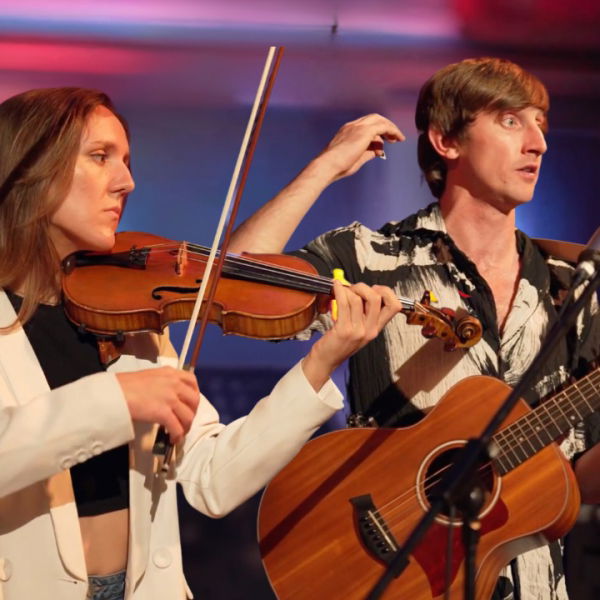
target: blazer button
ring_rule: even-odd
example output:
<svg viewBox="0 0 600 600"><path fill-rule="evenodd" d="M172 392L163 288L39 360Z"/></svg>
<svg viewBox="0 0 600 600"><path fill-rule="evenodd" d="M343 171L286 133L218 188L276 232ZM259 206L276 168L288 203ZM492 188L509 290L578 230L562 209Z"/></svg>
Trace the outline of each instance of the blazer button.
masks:
<svg viewBox="0 0 600 600"><path fill-rule="evenodd" d="M81 450L77 452L77 461L78 463L82 463L90 459L91 455L87 452L83 450Z"/></svg>
<svg viewBox="0 0 600 600"><path fill-rule="evenodd" d="M62 470L66 470L71 468L74 464L72 457L64 457L59 461L59 466Z"/></svg>
<svg viewBox="0 0 600 600"><path fill-rule="evenodd" d="M153 554L153 561L156 566L160 568L166 568L170 566L172 561L172 556L168 549L164 548L158 548Z"/></svg>
<svg viewBox="0 0 600 600"><path fill-rule="evenodd" d="M91 454L95 456L101 454L104 450L103 444L100 442L95 442L91 444L90 450Z"/></svg>
<svg viewBox="0 0 600 600"><path fill-rule="evenodd" d="M5 558L0 558L0 581L8 581L12 575L13 570L12 565L9 559Z"/></svg>

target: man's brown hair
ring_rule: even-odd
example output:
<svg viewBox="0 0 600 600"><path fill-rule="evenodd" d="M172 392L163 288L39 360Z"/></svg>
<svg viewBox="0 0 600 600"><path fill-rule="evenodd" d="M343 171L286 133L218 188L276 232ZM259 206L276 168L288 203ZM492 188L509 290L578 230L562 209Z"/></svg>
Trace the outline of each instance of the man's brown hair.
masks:
<svg viewBox="0 0 600 600"><path fill-rule="evenodd" d="M520 110L530 106L538 107L546 115L549 108L549 100L546 88L536 77L510 61L497 58L476 58L451 64L436 72L422 87L417 104L415 119L417 129L420 133L418 143L418 163L434 196L440 198L444 190L446 181L446 164L430 143L427 130L434 128L447 138L460 140L464 138L470 125L480 111Z"/></svg>

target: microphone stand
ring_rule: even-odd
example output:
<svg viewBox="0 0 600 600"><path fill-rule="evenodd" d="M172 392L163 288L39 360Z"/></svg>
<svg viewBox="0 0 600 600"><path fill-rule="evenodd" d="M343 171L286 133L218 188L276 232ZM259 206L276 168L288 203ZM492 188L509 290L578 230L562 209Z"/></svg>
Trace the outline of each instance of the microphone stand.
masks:
<svg viewBox="0 0 600 600"><path fill-rule="evenodd" d="M577 300L564 311L563 318L556 321L546 338L540 351L507 398L489 422L479 438L471 438L459 453L453 465L441 481L439 496L432 501L429 509L417 524L402 547L396 554L365 600L378 600L393 579L398 577L408 565L410 555L424 535L437 515L446 507L450 505L464 506L470 504L468 499L473 493L473 481L475 472L481 460L488 460L494 457L496 449L492 443L492 437L509 414L525 391L530 387L538 370L546 362L560 340L564 337L575 321L577 316L596 290L600 287L600 270L596 269L595 274ZM465 596L465 600L474 598L474 584L465 580L465 591L473 595ZM470 577L474 578L474 568L466 567ZM466 552L474 557L476 552L472 549Z"/></svg>
<svg viewBox="0 0 600 600"><path fill-rule="evenodd" d="M483 486L480 481L471 481L471 487L468 494L458 498L456 504L463 517L462 534L462 540L465 553L464 572L465 570L464 583L464 589L463 598L468 599L475 599L476 552L477 546L480 536L481 523L479 519L479 512L484 505L485 497Z"/></svg>

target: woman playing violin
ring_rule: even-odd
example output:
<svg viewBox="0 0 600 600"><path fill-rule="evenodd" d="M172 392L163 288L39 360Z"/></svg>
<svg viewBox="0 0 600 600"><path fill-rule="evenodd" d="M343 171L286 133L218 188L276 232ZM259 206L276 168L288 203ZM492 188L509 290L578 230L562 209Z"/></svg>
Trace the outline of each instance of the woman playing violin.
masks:
<svg viewBox="0 0 600 600"><path fill-rule="evenodd" d="M60 261L75 250L110 251L126 197L135 188L129 167L129 144L127 126L104 93L76 88L32 90L0 104L0 352L0 597L5 600L40 599L179 599L191 596L182 572L174 483L179 481L190 504L213 518L227 513L261 488L296 452L317 427L341 407L340 395L328 376L346 358L376 336L386 322L402 308L389 289L360 284L346 289L337 283L334 289L340 313L334 327L315 343L306 357L283 377L268 397L262 399L246 417L226 426L219 423L216 411L200 393L194 375L174 368L177 359L166 334L139 333L127 336L120 358L107 368L100 362L95 339L69 323L61 304ZM178 448L177 458L165 478L155 477L151 449L157 425L163 425Z"/></svg>

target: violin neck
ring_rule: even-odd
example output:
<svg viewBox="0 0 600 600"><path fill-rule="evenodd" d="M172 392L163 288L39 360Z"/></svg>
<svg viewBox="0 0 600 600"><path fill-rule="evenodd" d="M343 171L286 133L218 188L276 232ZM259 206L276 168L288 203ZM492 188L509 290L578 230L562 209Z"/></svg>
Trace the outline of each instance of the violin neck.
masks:
<svg viewBox="0 0 600 600"><path fill-rule="evenodd" d="M223 268L223 273L230 277L274 285L279 287L312 293L330 295L332 294L333 280L329 278L275 265L232 255L226 259Z"/></svg>
<svg viewBox="0 0 600 600"><path fill-rule="evenodd" d="M270 284L289 289L333 296L334 279L320 275L316 275L284 267L257 261L252 261L232 255L225 260L223 271L230 277L236 277L247 280ZM404 306L404 310L411 311L415 309L415 302L407 298L399 297Z"/></svg>
<svg viewBox="0 0 600 600"><path fill-rule="evenodd" d="M292 289L309 293L332 296L334 279L316 274L311 273L244 256L231 254L224 260L223 271L228 277L268 284L288 289ZM404 297L397 298L403 303L405 311L415 311L415 301ZM188 244L189 248L196 254L207 255L209 250L202 246Z"/></svg>

